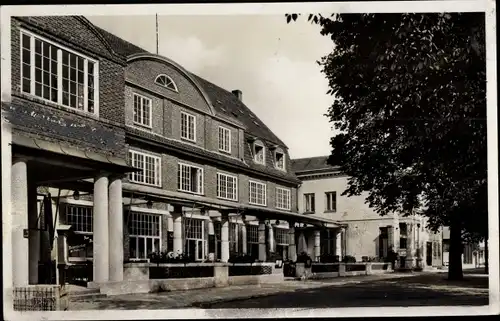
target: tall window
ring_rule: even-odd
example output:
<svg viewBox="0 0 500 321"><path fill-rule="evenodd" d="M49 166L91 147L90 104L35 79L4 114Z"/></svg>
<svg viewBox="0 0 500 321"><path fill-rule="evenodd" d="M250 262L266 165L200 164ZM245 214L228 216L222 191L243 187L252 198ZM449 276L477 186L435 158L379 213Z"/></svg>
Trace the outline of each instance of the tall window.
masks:
<svg viewBox="0 0 500 321"><path fill-rule="evenodd" d="M218 137L219 141L218 142L219 150L227 153L231 153L231 130L227 128L219 126L218 131Z"/></svg>
<svg viewBox="0 0 500 321"><path fill-rule="evenodd" d="M290 189L288 189L277 187L276 190L276 208L284 210L290 210L291 206L291 201L290 196L291 192Z"/></svg>
<svg viewBox="0 0 500 321"><path fill-rule="evenodd" d="M322 230L320 233L320 238L321 254L326 254L335 255L336 241L336 235L334 231L330 229L325 229L327 230Z"/></svg>
<svg viewBox="0 0 500 321"><path fill-rule="evenodd" d="M286 260L288 257L288 248L289 242L288 233L288 229L277 227L275 229L276 253L282 256L283 260Z"/></svg>
<svg viewBox="0 0 500 321"><path fill-rule="evenodd" d="M336 197L336 192L326 192L325 195L326 199L326 203L325 210L328 212L336 212L337 208Z"/></svg>
<svg viewBox="0 0 500 321"><path fill-rule="evenodd" d="M178 90L176 85L174 81L168 76L164 75L160 75L156 77L155 83L161 86L177 92Z"/></svg>
<svg viewBox="0 0 500 321"><path fill-rule="evenodd" d="M400 241L399 248L404 249L408 248L407 247L407 239L408 235L407 224L405 223L399 223L400 235Z"/></svg>
<svg viewBox="0 0 500 321"><path fill-rule="evenodd" d="M184 112L181 112L181 138L192 141L196 141L196 121L195 116Z"/></svg>
<svg viewBox="0 0 500 321"><path fill-rule="evenodd" d="M261 164L265 164L265 148L263 144L259 142L255 142L254 145L254 161L257 163Z"/></svg>
<svg viewBox="0 0 500 321"><path fill-rule="evenodd" d="M129 235L130 259L146 259L148 255L154 252L161 251L161 240L160 227L161 221L159 215L144 213L137 213L131 212L128 225Z"/></svg>
<svg viewBox="0 0 500 321"><path fill-rule="evenodd" d="M73 260L83 260L93 258L93 208L89 206L71 205L67 204L66 207L66 223L72 226L74 232L69 235L67 240L68 248L68 256Z"/></svg>
<svg viewBox="0 0 500 321"><path fill-rule="evenodd" d="M266 204L266 186L265 184L253 181L249 181L249 203L252 204L257 205L261 205L265 206Z"/></svg>
<svg viewBox="0 0 500 321"><path fill-rule="evenodd" d="M134 105L134 123L142 126L151 127L152 125L152 102L149 98L133 93Z"/></svg>
<svg viewBox="0 0 500 321"><path fill-rule="evenodd" d="M188 218L186 218L184 222L186 243L185 246L185 254L195 260L199 261L204 259L204 241L204 220Z"/></svg>
<svg viewBox="0 0 500 321"><path fill-rule="evenodd" d="M259 247L258 226L254 225L248 225L246 226L247 232L247 251L250 256L254 258L258 258L259 248Z"/></svg>
<svg viewBox="0 0 500 321"><path fill-rule="evenodd" d="M160 157L155 156L140 152L136 151L129 151L129 158L133 167L143 170L140 172L134 172L129 174L129 179L133 182L156 186L161 186L161 161Z"/></svg>
<svg viewBox="0 0 500 321"><path fill-rule="evenodd" d="M178 189L185 192L189 192L199 194L203 194L203 169L195 166L184 164L179 163L178 168Z"/></svg>
<svg viewBox="0 0 500 321"><path fill-rule="evenodd" d="M315 211L315 194L313 193L306 193L308 194L304 194L304 212L307 213L314 213Z"/></svg>
<svg viewBox="0 0 500 321"><path fill-rule="evenodd" d="M91 113L97 113L97 80L98 82L97 62L73 51L55 44L48 40L25 31L21 31L21 72L22 92L27 93L52 102L71 108Z"/></svg>
<svg viewBox="0 0 500 321"><path fill-rule="evenodd" d="M217 197L230 200L237 200L237 177L235 176L225 174L221 173L217 173Z"/></svg>
<svg viewBox="0 0 500 321"><path fill-rule="evenodd" d="M280 151L276 151L275 154L275 164L276 168L281 170L285 170L285 155L284 153Z"/></svg>

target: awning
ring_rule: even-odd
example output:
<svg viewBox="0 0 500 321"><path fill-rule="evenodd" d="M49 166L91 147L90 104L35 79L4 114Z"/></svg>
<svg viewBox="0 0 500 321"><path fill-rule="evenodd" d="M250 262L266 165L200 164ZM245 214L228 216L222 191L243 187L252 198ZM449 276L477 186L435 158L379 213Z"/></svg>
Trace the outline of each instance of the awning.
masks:
<svg viewBox="0 0 500 321"><path fill-rule="evenodd" d="M22 135L12 135L12 144L15 145L24 147L67 156L80 158L89 161L104 163L114 168L117 172L121 172L123 173L139 171L139 170L128 165L125 159L118 157L96 153L94 152L81 150L73 147L63 145L59 143L33 138Z"/></svg>

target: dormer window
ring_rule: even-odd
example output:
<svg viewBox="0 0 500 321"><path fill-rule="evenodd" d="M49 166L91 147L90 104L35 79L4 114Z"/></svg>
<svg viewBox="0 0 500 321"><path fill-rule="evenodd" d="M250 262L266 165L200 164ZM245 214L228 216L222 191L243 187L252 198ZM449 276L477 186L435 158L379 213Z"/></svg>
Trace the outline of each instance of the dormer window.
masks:
<svg viewBox="0 0 500 321"><path fill-rule="evenodd" d="M285 156L284 152L280 150L276 150L274 154L275 156L275 167L280 170L285 170Z"/></svg>
<svg viewBox="0 0 500 321"><path fill-rule="evenodd" d="M177 92L178 92L177 86L176 85L174 81L169 76L162 74L160 75L158 75L155 81L155 83L161 86L174 91Z"/></svg>
<svg viewBox="0 0 500 321"><path fill-rule="evenodd" d="M259 141L255 141L253 145L254 149L254 161L257 163L261 164L265 164L265 147L263 143Z"/></svg>

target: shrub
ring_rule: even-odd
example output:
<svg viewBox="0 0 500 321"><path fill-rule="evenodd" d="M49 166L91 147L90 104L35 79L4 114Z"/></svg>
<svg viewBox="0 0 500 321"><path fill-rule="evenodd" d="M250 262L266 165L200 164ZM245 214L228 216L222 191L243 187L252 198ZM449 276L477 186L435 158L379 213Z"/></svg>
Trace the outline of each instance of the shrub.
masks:
<svg viewBox="0 0 500 321"><path fill-rule="evenodd" d="M283 260L283 256L277 253L271 252L266 258L266 262L270 262L274 263L279 260Z"/></svg>
<svg viewBox="0 0 500 321"><path fill-rule="evenodd" d="M230 256L230 257L228 261L230 263L253 263L256 261L255 258L247 254L237 254Z"/></svg>
<svg viewBox="0 0 500 321"><path fill-rule="evenodd" d="M352 256L348 255L347 255L343 257L342 262L345 263L356 263L356 258Z"/></svg>
<svg viewBox="0 0 500 321"><path fill-rule="evenodd" d="M311 257L305 252L301 252L298 256L297 254L297 263L306 263L308 261L312 261Z"/></svg>
<svg viewBox="0 0 500 321"><path fill-rule="evenodd" d="M323 254L322 256L321 254L320 261L322 263L337 263L341 260L340 259L338 255L328 254Z"/></svg>

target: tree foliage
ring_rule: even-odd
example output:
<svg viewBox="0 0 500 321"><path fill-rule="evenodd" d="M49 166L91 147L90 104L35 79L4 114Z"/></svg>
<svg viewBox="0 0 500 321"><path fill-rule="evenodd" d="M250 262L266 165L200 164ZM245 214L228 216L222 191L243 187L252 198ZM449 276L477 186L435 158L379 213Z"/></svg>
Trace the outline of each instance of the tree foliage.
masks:
<svg viewBox="0 0 500 321"><path fill-rule="evenodd" d="M430 13L426 14L338 14L328 17L309 15L308 20L321 26L321 35L330 36L335 46L334 50L318 62L329 82L328 94L333 96L333 103L326 114L341 133L331 139L332 153L329 160L330 164L340 166L350 178L344 195L350 196L368 192L367 202L381 215L396 212L409 216L416 209L429 218L429 227L435 229L446 225L464 232L462 237L472 240L483 239L487 234L487 181L485 37L485 16L478 13ZM288 22L296 20L299 15L286 16Z"/></svg>

